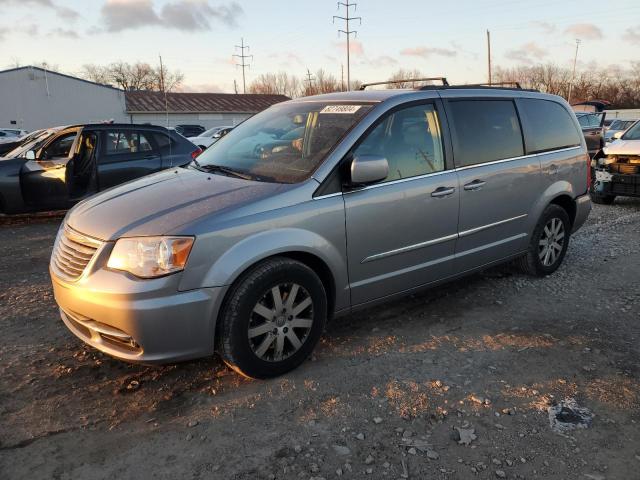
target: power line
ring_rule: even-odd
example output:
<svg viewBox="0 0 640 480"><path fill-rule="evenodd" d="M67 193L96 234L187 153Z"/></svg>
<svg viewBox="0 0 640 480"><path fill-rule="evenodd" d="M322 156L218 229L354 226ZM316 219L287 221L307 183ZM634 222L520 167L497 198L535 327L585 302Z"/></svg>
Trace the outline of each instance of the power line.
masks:
<svg viewBox="0 0 640 480"><path fill-rule="evenodd" d="M245 68L250 66L246 59L251 58L253 61L253 55L245 55L245 50L249 51L250 46L244 44L244 40L245 39L241 38L241 45L236 45L235 48L240 50L240 54L235 54L232 56L239 59L240 63L236 63L236 66L240 66L242 68L243 86L243 93L247 94L246 93L246 85Z"/></svg>
<svg viewBox="0 0 640 480"><path fill-rule="evenodd" d="M351 90L350 73L350 37L352 34L357 37L357 31L350 29L350 22L358 20L361 25L361 17L352 17L350 13L351 12L350 8L352 7L357 10L357 3L351 3L347 0L345 3L341 1L337 2L338 8L345 7L345 16L338 16L334 15L332 21L334 24L336 19L341 20L345 22L345 29L339 29L338 34L342 33L346 35L347 61L347 90Z"/></svg>

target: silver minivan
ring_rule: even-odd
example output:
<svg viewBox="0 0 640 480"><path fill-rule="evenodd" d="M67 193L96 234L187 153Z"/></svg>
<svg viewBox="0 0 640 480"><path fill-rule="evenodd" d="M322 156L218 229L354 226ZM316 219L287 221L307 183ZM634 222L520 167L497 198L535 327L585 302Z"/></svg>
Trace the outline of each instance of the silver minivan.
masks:
<svg viewBox="0 0 640 480"><path fill-rule="evenodd" d="M589 216L589 159L580 127L568 104L559 97L515 88L459 87L445 85L409 90L365 90L308 97L278 104L244 122L185 168L171 169L110 189L80 203L69 212L59 230L49 266L54 290L64 324L85 342L114 357L133 362L164 363L211 355L217 351L237 373L263 379L282 374L302 364L316 345L329 318L515 259L527 273L544 276L553 273L563 260L571 236Z"/></svg>

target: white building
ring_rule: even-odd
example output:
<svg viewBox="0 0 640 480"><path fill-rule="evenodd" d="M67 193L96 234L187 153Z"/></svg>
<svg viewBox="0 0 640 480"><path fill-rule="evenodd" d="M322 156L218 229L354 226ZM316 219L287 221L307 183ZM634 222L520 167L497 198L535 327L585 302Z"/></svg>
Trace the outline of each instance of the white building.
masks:
<svg viewBox="0 0 640 480"><path fill-rule="evenodd" d="M29 131L54 126L84 123L94 123L111 120L118 122L129 122L125 110L125 98L122 90L32 66L0 71L0 128L15 126Z"/></svg>
<svg viewBox="0 0 640 480"><path fill-rule="evenodd" d="M124 91L120 89L32 66L28 66L0 71L0 128L14 126L28 131L55 126L112 121L120 123L148 123L165 126L174 126L180 124L197 124L207 129L216 126L233 126L250 116L276 103L288 100L287 96L277 95L203 93L167 93L166 101L163 93L146 91Z"/></svg>

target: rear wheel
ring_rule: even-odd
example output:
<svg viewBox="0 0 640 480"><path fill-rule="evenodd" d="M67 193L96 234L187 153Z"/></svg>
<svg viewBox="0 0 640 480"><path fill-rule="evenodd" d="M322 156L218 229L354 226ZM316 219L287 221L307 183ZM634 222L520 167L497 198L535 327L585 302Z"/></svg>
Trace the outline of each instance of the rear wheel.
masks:
<svg viewBox="0 0 640 480"><path fill-rule="evenodd" d="M567 212L560 206L553 204L546 207L535 228L530 243L527 254L518 260L520 267L526 273L537 276L543 276L551 274L560 266L566 253L569 241L571 225Z"/></svg>
<svg viewBox="0 0 640 480"><path fill-rule="evenodd" d="M224 361L237 372L252 378L268 378L283 374L299 366L310 354L317 343L325 326L327 315L327 300L323 284L314 271L302 263L286 258L274 258L257 265L239 279L230 292L220 320L220 348Z"/></svg>

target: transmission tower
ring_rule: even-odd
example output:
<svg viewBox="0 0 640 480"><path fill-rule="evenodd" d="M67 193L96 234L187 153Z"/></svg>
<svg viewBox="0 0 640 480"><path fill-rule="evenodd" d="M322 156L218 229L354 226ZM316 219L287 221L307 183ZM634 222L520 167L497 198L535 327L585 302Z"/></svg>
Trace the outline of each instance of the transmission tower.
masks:
<svg viewBox="0 0 640 480"><path fill-rule="evenodd" d="M312 73L307 68L306 78L307 76L308 90L309 94L311 94L313 81L315 80Z"/></svg>
<svg viewBox="0 0 640 480"><path fill-rule="evenodd" d="M246 55L245 50L249 51L249 46L244 44L244 40L245 39L241 38L241 45L236 45L235 48L240 50L240 54L234 54L233 57L237 58L240 63L234 64L242 68L243 86L243 93L247 94L246 93L246 84L245 69L251 65L247 63L247 59L253 60L253 55Z"/></svg>
<svg viewBox="0 0 640 480"><path fill-rule="evenodd" d="M350 39L351 35L357 36L357 30L350 30L350 23L357 20L361 25L361 17L352 17L350 8L354 7L354 11L357 10L357 4L347 1L343 2L341 1L337 3L339 9L344 6L345 10L345 16L338 16L334 15L332 20L335 24L336 19L343 21L345 24L345 29L338 29L338 36L341 32L346 35L347 61L347 90L351 90L350 73Z"/></svg>

